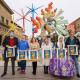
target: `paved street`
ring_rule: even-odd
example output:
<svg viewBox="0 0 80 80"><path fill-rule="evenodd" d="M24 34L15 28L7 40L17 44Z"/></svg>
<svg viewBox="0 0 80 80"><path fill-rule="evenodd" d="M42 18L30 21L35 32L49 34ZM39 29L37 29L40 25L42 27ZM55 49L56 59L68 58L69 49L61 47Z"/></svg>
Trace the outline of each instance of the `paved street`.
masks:
<svg viewBox="0 0 80 80"><path fill-rule="evenodd" d="M17 66L16 69L16 75L14 76L12 76L11 71L11 67L8 67L8 74L2 78L0 76L0 80L76 80L80 80L80 79L77 78L76 76L71 78L63 78L55 77L49 74L47 75L46 73L46 76L43 72L43 67L38 67L37 70L37 75L32 75L32 67L28 67L27 66L26 73L25 75L21 74L20 75L18 71L17 70ZM3 71L3 67L0 67L0 75L1 75Z"/></svg>

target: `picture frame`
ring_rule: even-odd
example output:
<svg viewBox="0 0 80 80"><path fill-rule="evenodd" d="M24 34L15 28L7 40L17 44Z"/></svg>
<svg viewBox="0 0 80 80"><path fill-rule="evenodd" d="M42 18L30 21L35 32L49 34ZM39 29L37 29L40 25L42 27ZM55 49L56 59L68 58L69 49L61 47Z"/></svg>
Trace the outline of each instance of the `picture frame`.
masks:
<svg viewBox="0 0 80 80"><path fill-rule="evenodd" d="M18 59L16 60L28 60L28 51L26 50L18 50Z"/></svg>
<svg viewBox="0 0 80 80"><path fill-rule="evenodd" d="M42 58L45 59L51 59L52 57L52 50L50 49L43 49L43 51Z"/></svg>
<svg viewBox="0 0 80 80"><path fill-rule="evenodd" d="M3 60L4 48L3 46L0 46L0 61L4 61Z"/></svg>
<svg viewBox="0 0 80 80"><path fill-rule="evenodd" d="M57 48L58 58L59 59L66 59L66 48L61 48L63 49Z"/></svg>
<svg viewBox="0 0 80 80"><path fill-rule="evenodd" d="M77 45L68 45L68 55L78 55L78 49Z"/></svg>
<svg viewBox="0 0 80 80"><path fill-rule="evenodd" d="M78 57L78 65L80 65L80 54Z"/></svg>
<svg viewBox="0 0 80 80"><path fill-rule="evenodd" d="M57 53L57 48L53 48L55 49L52 49L52 58L58 58L58 53L57 55L58 51Z"/></svg>
<svg viewBox="0 0 80 80"><path fill-rule="evenodd" d="M2 51L0 49L0 61L3 60L2 55Z"/></svg>
<svg viewBox="0 0 80 80"><path fill-rule="evenodd" d="M38 52L38 60L41 61L42 61L42 49L39 49Z"/></svg>
<svg viewBox="0 0 80 80"><path fill-rule="evenodd" d="M32 61L38 61L38 50L29 50L29 60Z"/></svg>
<svg viewBox="0 0 80 80"><path fill-rule="evenodd" d="M15 48L13 47L8 47L6 51L6 57L8 58L15 57Z"/></svg>
<svg viewBox="0 0 80 80"><path fill-rule="evenodd" d="M29 50L26 50L26 59L29 60Z"/></svg>

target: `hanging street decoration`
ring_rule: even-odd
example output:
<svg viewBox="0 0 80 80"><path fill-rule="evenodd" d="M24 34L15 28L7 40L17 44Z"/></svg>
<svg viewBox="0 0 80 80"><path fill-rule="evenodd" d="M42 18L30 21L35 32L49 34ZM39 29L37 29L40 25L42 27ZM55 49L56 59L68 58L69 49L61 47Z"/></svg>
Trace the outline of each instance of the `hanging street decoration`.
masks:
<svg viewBox="0 0 80 80"><path fill-rule="evenodd" d="M29 13L31 13L32 14L31 21L33 21L36 13L38 15L37 11L40 8L44 6L35 7L34 4L32 3L32 7L31 8L27 6L28 9L29 9ZM38 32L38 29L36 27L32 26L32 33L34 35L34 33L37 33ZM34 22L35 22L35 21ZM36 23L35 23L36 24ZM38 25L38 24L37 25Z"/></svg>
<svg viewBox="0 0 80 80"><path fill-rule="evenodd" d="M41 14L43 17L42 18L37 16L36 15L36 19L31 18L31 19L33 26L34 26L38 29L41 29L41 35L43 31L44 34L47 30L48 34L51 34L55 32L59 35L63 35L64 36L68 35L68 31L65 26L66 25L68 24L68 21L64 19L64 17L60 15L64 12L62 10L61 8L58 12L57 8L54 8L53 3L51 2L47 5L49 6L44 9L41 9Z"/></svg>
<svg viewBox="0 0 80 80"><path fill-rule="evenodd" d="M26 20L30 22L31 21L26 18L26 17L29 13L31 11L29 11L25 13L24 12L22 8L21 13L21 14L18 12L14 10L14 12L18 14L21 18L20 18L16 20L18 21L22 20L23 27L23 31L25 34L25 24Z"/></svg>

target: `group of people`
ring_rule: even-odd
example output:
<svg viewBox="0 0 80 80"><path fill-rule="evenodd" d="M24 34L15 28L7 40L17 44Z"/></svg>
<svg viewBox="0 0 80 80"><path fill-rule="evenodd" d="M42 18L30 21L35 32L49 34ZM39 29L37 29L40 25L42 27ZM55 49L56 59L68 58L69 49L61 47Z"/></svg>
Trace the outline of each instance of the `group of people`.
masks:
<svg viewBox="0 0 80 80"><path fill-rule="evenodd" d="M22 39L18 39L18 38L14 36L14 31L10 31L9 36L5 37L5 39L4 39L2 44L4 48L4 52L3 56L4 60L4 71L2 75L0 76L2 77L6 75L7 73L7 69L9 58L11 58L12 66L12 75L15 75L15 61L17 57L17 52L18 48L20 50L29 50L27 49L34 50L39 50L40 48L45 49L59 48L63 49L61 48L67 48L69 44L70 45L76 45L78 46L78 50L80 50L80 36L78 36L78 38L74 36L74 32L70 31L69 33L70 35L65 41L63 36L58 37L58 40L55 42L54 38L51 38L47 36L42 40L41 41L40 43L36 38L32 37L30 41L28 40L28 36L27 36L23 34L21 38ZM19 70L21 74L25 74L26 72L25 73L26 67L26 60L22 60L18 62L18 68L19 66L18 70ZM6 52L9 47L14 47L15 49L15 56L13 57L6 57ZM78 60L78 55L74 55L76 56L70 56L74 61L75 62L75 66L77 71L77 76L80 77L78 69L78 63L77 65L78 61L77 58ZM48 74L49 62L50 60L48 59L46 60L44 60L44 74ZM36 75L37 65L37 61L32 61L32 67L33 69L32 74L35 75Z"/></svg>
<svg viewBox="0 0 80 80"><path fill-rule="evenodd" d="M10 31L9 36L5 37L5 39L4 39L2 44L4 48L4 52L3 56L4 62L4 71L2 75L0 76L2 77L6 75L7 73L7 68L9 59L11 58L12 66L12 75L15 75L15 61L17 58L17 52L18 48L20 50L29 50L27 49L38 50L39 49L39 45L36 39L34 38L32 38L30 44L29 43L28 38L29 37L23 34L20 40L16 37L15 38L14 31ZM18 70L20 70L20 73L25 73L26 67L26 60L22 60L18 62L18 68L19 66ZM6 52L9 47L14 47L15 49L15 56L11 57L7 57L6 54ZM36 73L37 63L35 60L33 63L32 61L33 71L32 73L35 75Z"/></svg>

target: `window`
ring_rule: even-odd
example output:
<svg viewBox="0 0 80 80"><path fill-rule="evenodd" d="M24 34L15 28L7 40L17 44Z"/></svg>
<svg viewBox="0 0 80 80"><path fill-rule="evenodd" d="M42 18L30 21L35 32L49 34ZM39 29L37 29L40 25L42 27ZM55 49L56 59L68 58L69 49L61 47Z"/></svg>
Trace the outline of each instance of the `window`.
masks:
<svg viewBox="0 0 80 80"><path fill-rule="evenodd" d="M2 23L4 23L4 17L2 15L1 18Z"/></svg>
<svg viewBox="0 0 80 80"><path fill-rule="evenodd" d="M8 25L8 20L6 18L6 25Z"/></svg>

